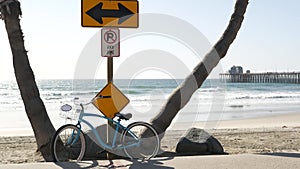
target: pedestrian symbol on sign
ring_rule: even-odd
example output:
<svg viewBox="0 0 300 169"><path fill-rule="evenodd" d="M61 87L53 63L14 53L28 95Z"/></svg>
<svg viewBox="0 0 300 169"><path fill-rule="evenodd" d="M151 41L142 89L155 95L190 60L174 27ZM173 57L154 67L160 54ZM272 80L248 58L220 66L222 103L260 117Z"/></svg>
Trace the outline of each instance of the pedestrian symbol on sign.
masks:
<svg viewBox="0 0 300 169"><path fill-rule="evenodd" d="M120 55L120 36L119 29L117 28L103 28L102 31L102 56L105 57L119 57Z"/></svg>

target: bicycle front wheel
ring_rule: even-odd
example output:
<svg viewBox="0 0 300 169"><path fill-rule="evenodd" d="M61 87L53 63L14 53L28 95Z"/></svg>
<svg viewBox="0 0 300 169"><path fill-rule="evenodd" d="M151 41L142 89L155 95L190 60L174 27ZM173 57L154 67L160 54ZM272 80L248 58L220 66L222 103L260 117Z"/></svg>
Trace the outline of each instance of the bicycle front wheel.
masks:
<svg viewBox="0 0 300 169"><path fill-rule="evenodd" d="M53 138L51 147L52 149L52 154L54 161L59 162L76 162L81 161L84 155L85 151L85 140L84 135L81 130L77 126L73 125L65 125L58 129Z"/></svg>
<svg viewBox="0 0 300 169"><path fill-rule="evenodd" d="M143 122L137 122L130 124L127 128L122 134L121 138L122 144L124 148L124 153L131 159L139 159L148 160L151 158L156 156L159 150L160 146L160 141L158 135L156 131L150 124Z"/></svg>

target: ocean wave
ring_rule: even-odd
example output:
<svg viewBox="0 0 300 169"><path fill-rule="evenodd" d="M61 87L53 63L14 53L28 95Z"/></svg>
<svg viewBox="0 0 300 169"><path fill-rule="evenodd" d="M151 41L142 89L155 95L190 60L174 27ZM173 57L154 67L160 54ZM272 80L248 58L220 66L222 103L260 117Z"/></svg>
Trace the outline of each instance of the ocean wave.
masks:
<svg viewBox="0 0 300 169"><path fill-rule="evenodd" d="M56 96L62 96L62 93L54 93L51 95Z"/></svg>
<svg viewBox="0 0 300 169"><path fill-rule="evenodd" d="M165 99L161 98L162 99L158 98L155 99L151 98L152 99L148 98L133 98L129 100L132 102L136 102L134 101L143 102L150 102L161 101L165 101Z"/></svg>
<svg viewBox="0 0 300 169"><path fill-rule="evenodd" d="M75 96L79 96L90 95L94 95L98 93L100 91L82 91L80 92L72 92L68 95Z"/></svg>
<svg viewBox="0 0 300 169"><path fill-rule="evenodd" d="M128 90L139 89L148 89L157 88L154 86L155 87L148 86L130 86L130 89Z"/></svg>
<svg viewBox="0 0 300 169"><path fill-rule="evenodd" d="M238 100L251 99L289 99L296 98L294 99L299 98L300 98L300 97L299 95L295 96L282 96L278 95L276 96L246 96L236 97L234 98Z"/></svg>
<svg viewBox="0 0 300 169"><path fill-rule="evenodd" d="M146 93L146 91L131 91L133 90L127 91L126 90L122 92L125 94L131 94L135 95L142 94Z"/></svg>
<svg viewBox="0 0 300 169"><path fill-rule="evenodd" d="M13 104L15 103L7 102L0 102L0 105L4 105Z"/></svg>
<svg viewBox="0 0 300 169"><path fill-rule="evenodd" d="M234 108L244 108L246 106L244 105L230 105L227 107Z"/></svg>
<svg viewBox="0 0 300 169"><path fill-rule="evenodd" d="M147 89L151 90L160 89L173 89L177 87L178 86L174 86L162 85L153 86L155 85L143 86L145 85L141 86L143 85L139 86L130 86L130 90L139 89Z"/></svg>
<svg viewBox="0 0 300 169"><path fill-rule="evenodd" d="M45 100L59 100L64 98L61 97L47 97L49 98L45 98Z"/></svg>
<svg viewBox="0 0 300 169"><path fill-rule="evenodd" d="M214 88L202 88L198 91L206 93L217 92L222 92L226 91L222 88L218 87Z"/></svg>

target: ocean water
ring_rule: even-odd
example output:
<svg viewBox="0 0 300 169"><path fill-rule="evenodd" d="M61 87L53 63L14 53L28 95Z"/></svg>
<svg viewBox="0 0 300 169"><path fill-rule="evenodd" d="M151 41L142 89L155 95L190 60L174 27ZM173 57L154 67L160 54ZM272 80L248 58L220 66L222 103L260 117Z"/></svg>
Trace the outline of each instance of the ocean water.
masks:
<svg viewBox="0 0 300 169"><path fill-rule="evenodd" d="M203 85L193 96L190 101L180 112L175 118L174 123L179 122L186 122L191 123L201 121L215 121L222 120L241 119L295 112L300 112L300 85L292 84L262 84L240 83L223 83L216 79L211 79L206 81ZM122 110L123 113L129 112L133 114L133 121L150 121L159 111L175 88L182 83L182 80L158 79L144 80L138 78L133 80L115 80L114 83L130 100L130 104ZM51 120L56 128L66 123L65 119L61 118L60 106L67 103L72 105L74 97L80 98L79 102L85 103L90 101L106 84L106 80L41 80L37 81L41 96L45 104L49 116ZM16 83L11 81L1 81L0 86L0 130L9 130L30 128L30 124L26 116L23 103ZM86 111L94 113L101 113L92 105L86 107ZM93 119L97 123L97 119Z"/></svg>

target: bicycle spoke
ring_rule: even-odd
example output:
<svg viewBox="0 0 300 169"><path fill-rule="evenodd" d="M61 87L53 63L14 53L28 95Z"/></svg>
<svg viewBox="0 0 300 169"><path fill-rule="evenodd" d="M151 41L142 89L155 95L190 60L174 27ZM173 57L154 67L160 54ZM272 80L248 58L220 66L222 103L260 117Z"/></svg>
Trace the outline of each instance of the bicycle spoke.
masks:
<svg viewBox="0 0 300 169"><path fill-rule="evenodd" d="M60 128L55 135L52 145L52 151L53 157L55 160L60 162L65 161L80 161L83 157L85 150L85 141L83 133L75 126L71 125L67 125Z"/></svg>
<svg viewBox="0 0 300 169"><path fill-rule="evenodd" d="M124 151L127 156L132 159L140 159L145 160L149 159L157 154L160 144L160 142L156 132L149 124L141 122L137 122L130 125L129 126L122 136L122 142L124 147Z"/></svg>

